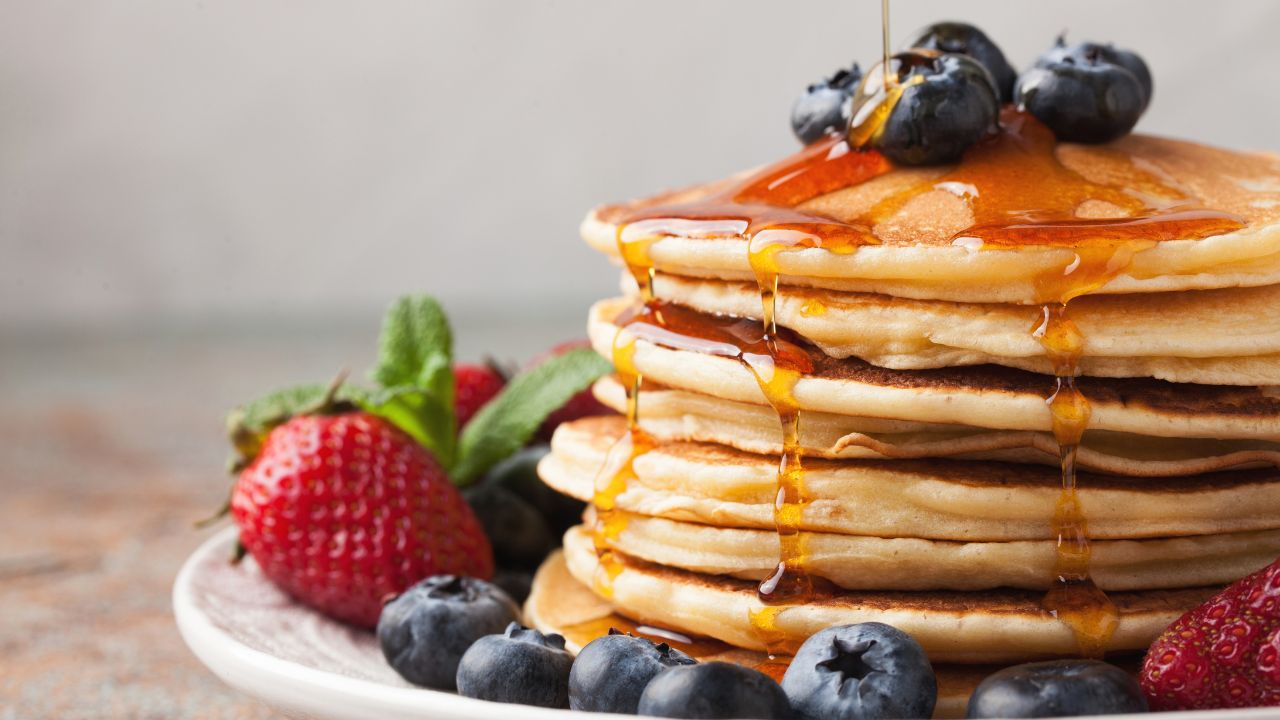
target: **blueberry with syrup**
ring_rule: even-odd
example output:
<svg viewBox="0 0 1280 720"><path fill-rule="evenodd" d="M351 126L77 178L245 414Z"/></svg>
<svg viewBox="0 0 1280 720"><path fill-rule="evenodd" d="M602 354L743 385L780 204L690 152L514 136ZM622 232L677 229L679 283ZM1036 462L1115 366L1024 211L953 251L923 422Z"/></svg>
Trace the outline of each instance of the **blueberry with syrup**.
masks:
<svg viewBox="0 0 1280 720"><path fill-rule="evenodd" d="M912 35L901 47L905 50L917 48L967 56L983 65L990 73L1003 103L1012 102L1013 89L1017 74L1006 59L1000 48L980 29L970 24L959 22L938 22L921 29Z"/></svg>
<svg viewBox="0 0 1280 720"><path fill-rule="evenodd" d="M964 152L986 134L995 129L1000 107L999 95L991 75L982 64L964 55L939 53L926 50L910 50L890 57L890 89L896 84L901 93L881 125L871 136L870 143L877 150L895 163L909 165L938 165L957 161ZM870 70L854 99L854 128L858 127L865 114L873 111L885 98L882 66Z"/></svg>

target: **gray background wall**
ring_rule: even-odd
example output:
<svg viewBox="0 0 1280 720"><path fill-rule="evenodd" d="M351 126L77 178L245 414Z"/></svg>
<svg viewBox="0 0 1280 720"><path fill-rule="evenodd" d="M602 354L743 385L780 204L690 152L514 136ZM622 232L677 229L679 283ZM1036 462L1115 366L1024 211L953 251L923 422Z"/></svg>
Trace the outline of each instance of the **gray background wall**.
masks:
<svg viewBox="0 0 1280 720"><path fill-rule="evenodd" d="M328 2L124 0L105 3L0 1L0 328L171 326L373 318L394 294L423 288L440 296L461 317L581 324L587 303L616 289L616 273L577 239L576 224L592 204L718 176L783 156L796 148L786 123L790 104L801 87L854 58L869 66L879 55L879 3L869 0L830 2ZM1267 0L1056 2L894 0L893 41L937 19L966 18L989 31L1017 67L1025 66L1065 27L1075 39L1110 40L1140 51L1154 70L1157 91L1139 130L1242 148L1280 148L1280 3Z"/></svg>

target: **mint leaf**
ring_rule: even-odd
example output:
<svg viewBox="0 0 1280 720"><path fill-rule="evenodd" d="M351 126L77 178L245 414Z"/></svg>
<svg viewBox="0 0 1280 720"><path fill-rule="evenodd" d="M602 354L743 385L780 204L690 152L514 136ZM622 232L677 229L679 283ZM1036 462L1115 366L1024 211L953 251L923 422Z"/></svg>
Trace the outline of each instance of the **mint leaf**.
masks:
<svg viewBox="0 0 1280 720"><path fill-rule="evenodd" d="M453 382L451 366L452 358L452 335L445 313L437 301L425 294L405 295L391 305L385 314L379 341L379 363L370 373L370 377L385 387L408 385L445 397L452 398Z"/></svg>
<svg viewBox="0 0 1280 720"><path fill-rule="evenodd" d="M458 461L450 473L453 482L460 486L468 485L494 465L525 445L548 416L602 375L612 371L612 365L590 349L579 349L548 360L511 380L501 393L483 407L465 427L458 445Z"/></svg>
<svg viewBox="0 0 1280 720"><path fill-rule="evenodd" d="M445 313L437 301L424 293L400 297L385 314L379 341L379 361L369 376L385 389L367 400L371 411L392 421L433 452L446 469L453 463L456 444L456 423L454 415L454 380L452 370L452 335Z"/></svg>
<svg viewBox="0 0 1280 720"><path fill-rule="evenodd" d="M446 406L443 400L430 393L425 393L412 385L402 385L369 393L365 406L370 412L389 420L431 451L446 469L451 464L456 446L456 426L452 407Z"/></svg>

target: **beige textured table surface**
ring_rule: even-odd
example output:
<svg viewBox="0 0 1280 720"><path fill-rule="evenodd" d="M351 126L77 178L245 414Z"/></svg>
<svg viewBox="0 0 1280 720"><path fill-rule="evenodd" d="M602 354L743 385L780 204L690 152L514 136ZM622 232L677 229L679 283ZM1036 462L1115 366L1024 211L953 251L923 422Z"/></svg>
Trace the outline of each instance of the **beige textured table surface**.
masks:
<svg viewBox="0 0 1280 720"><path fill-rule="evenodd" d="M201 665L182 641L172 618L171 584L184 559L215 530L194 531L191 524L217 506L228 488L220 415L231 405L278 384L329 377L345 362L360 376L373 359L377 317L355 330L314 328L285 332L223 328L197 332L172 329L142 333L4 333L0 338L0 720L106 718L274 718L270 712L227 687ZM460 334L459 357L478 357L484 348L503 357L525 359L552 340L580 334L576 322L544 327L473 328Z"/></svg>

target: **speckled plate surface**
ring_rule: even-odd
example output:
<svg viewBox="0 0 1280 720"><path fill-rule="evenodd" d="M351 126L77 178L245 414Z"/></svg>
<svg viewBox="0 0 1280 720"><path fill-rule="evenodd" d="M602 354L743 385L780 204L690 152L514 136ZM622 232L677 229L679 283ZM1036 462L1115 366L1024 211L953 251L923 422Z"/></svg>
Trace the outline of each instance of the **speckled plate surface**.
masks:
<svg viewBox="0 0 1280 720"><path fill-rule="evenodd" d="M331 620L293 601L263 577L250 557L237 566L229 563L235 536L233 527L213 536L188 559L177 577L173 595L175 616L183 638L198 658L226 683L282 715L297 720L486 720L602 718L618 717L478 701L443 692L413 687L399 677L384 661L374 635ZM1176 713L1177 720L1280 720L1280 708Z"/></svg>

